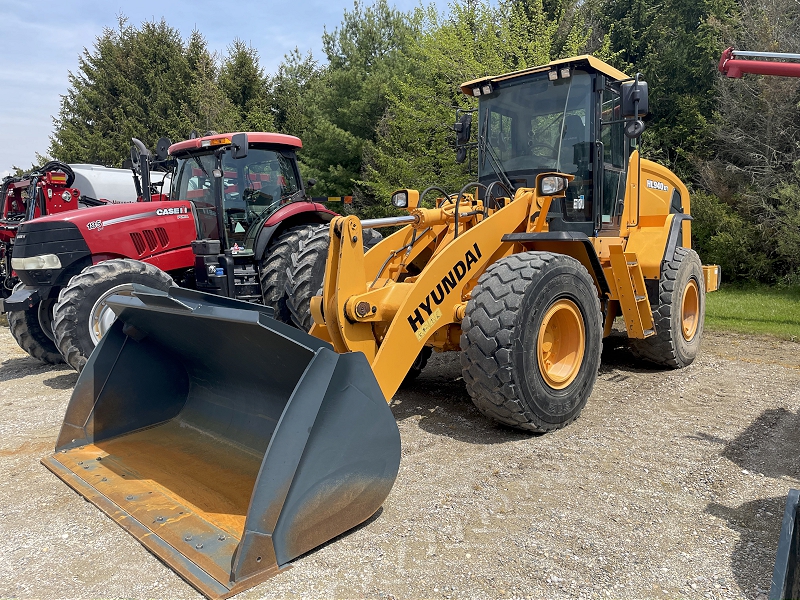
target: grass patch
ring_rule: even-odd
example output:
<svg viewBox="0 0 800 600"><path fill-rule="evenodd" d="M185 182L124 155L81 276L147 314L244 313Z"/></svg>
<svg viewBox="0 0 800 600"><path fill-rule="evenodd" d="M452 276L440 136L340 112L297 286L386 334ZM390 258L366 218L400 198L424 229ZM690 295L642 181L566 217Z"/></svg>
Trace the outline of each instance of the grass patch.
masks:
<svg viewBox="0 0 800 600"><path fill-rule="evenodd" d="M746 287L734 286L724 286L719 290L707 295L705 324L708 329L734 331L744 333L766 334L800 342L800 286L784 287L772 287L761 285L751 285Z"/></svg>

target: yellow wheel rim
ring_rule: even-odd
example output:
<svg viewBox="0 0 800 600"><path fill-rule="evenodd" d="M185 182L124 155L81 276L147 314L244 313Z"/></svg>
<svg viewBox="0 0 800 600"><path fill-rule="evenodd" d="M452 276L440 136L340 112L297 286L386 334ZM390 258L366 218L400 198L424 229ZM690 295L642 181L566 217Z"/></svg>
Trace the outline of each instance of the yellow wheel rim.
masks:
<svg viewBox="0 0 800 600"><path fill-rule="evenodd" d="M544 316L539 330L536 350L539 369L546 384L554 389L564 389L578 376L585 350L585 330L581 312L575 303L567 299L561 299L551 305Z"/></svg>
<svg viewBox="0 0 800 600"><path fill-rule="evenodd" d="M681 306L681 312L682 332L684 339L688 341L692 340L696 333L699 321L699 311L700 307L699 290L695 279L690 279L684 290Z"/></svg>

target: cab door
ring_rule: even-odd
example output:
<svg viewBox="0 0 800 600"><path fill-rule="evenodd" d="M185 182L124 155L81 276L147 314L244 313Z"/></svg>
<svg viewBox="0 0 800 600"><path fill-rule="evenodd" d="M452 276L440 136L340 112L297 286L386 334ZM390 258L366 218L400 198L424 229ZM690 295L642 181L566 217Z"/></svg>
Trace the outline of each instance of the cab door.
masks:
<svg viewBox="0 0 800 600"><path fill-rule="evenodd" d="M624 121L622 117L620 90L618 84L606 84L598 93L600 97L599 117L600 139L599 157L601 176L597 182L598 192L601 199L597 204L595 229L605 236L619 234L627 181L628 158L630 153L630 142L624 134Z"/></svg>

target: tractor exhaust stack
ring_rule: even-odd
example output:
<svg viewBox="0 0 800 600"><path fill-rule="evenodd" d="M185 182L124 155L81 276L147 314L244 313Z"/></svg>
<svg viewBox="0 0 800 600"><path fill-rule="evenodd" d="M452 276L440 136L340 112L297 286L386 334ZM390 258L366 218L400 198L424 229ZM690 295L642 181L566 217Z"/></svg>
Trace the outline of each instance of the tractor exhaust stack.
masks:
<svg viewBox="0 0 800 600"><path fill-rule="evenodd" d="M398 427L363 353L336 354L328 344L268 317L264 307L176 288L165 293L138 286L133 297L114 296L110 303L119 317L95 349L76 384L53 455L41 463L135 536L140 542L208 598L226 598L278 573L292 560L368 519L379 509L393 486L401 459Z"/></svg>

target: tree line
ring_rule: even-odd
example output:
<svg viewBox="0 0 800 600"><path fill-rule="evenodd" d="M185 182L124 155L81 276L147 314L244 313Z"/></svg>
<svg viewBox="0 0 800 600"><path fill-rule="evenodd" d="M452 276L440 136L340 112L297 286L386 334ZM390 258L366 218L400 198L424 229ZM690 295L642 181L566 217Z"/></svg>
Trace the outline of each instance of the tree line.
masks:
<svg viewBox="0 0 800 600"><path fill-rule="evenodd" d="M650 85L650 113L642 143L642 154L673 169L691 189L694 242L704 261L721 264L726 279L784 283L800 282L800 87L797 79L753 76L728 81L715 70L722 50L730 45L743 49L800 52L800 9L790 0L475 0L454 0L445 14L428 5L403 13L384 0L356 0L336 27L322 34L323 57L298 49L285 56L274 74L265 72L255 49L237 38L221 56L210 51L202 34L196 30L185 39L165 21L151 21L135 26L122 17L115 28L107 28L81 56L55 120L48 155L63 161L120 165L134 136L152 147L162 135L178 141L194 131L274 131L295 135L304 141L299 163L304 177L317 179L314 195L353 195L356 212L373 217L391 213L388 195L399 187L423 188L433 184L455 191L471 179L468 166L455 163L453 125L456 108L472 108L475 101L459 93L462 81L539 65L557 58L589 53L630 74L641 72Z"/></svg>

